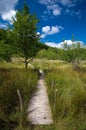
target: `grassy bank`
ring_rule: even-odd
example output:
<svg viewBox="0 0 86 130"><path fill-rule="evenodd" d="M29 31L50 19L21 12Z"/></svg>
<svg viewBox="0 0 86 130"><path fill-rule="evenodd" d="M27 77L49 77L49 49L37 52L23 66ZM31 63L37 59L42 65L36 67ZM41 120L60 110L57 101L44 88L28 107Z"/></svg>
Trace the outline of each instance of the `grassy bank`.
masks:
<svg viewBox="0 0 86 130"><path fill-rule="evenodd" d="M31 96L31 95L36 88L36 85L38 80L38 76L33 70L29 69L27 72L23 69L13 68L15 69L10 68L12 69L4 69L0 68L0 130L10 130L14 128L14 127L22 124L22 126L26 125L26 118L27 112L26 114L27 104L28 102ZM20 109L20 105L19 98L17 92L17 90L19 90L21 95L23 108L21 113Z"/></svg>
<svg viewBox="0 0 86 130"><path fill-rule="evenodd" d="M46 80L48 88L47 90L48 90L49 97L52 110L54 121L55 130L84 130L86 127L86 71L85 67L83 71L83 69L78 71L74 71L73 69L69 67L70 68L61 68L50 70L50 72L48 72L46 76Z"/></svg>

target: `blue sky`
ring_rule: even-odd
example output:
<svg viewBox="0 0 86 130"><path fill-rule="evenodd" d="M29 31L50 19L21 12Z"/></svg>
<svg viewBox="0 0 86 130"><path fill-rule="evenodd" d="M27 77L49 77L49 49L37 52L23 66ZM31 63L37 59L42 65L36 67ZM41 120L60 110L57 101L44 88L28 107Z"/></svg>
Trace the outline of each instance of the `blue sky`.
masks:
<svg viewBox="0 0 86 130"><path fill-rule="evenodd" d="M72 34L74 34L75 40L76 41L81 41L85 43L86 43L86 0L26 0L27 5L31 8L30 9L31 13L35 13L40 21L38 24L39 28L38 27L37 33L41 35L41 41L48 45L54 45L58 44L58 45L63 41L61 40L66 40L70 42L71 38L72 38ZM7 23L8 24L12 24L11 20L13 15L14 17L16 13L16 10L21 9L23 6L24 0L0 0L0 28L6 28Z"/></svg>

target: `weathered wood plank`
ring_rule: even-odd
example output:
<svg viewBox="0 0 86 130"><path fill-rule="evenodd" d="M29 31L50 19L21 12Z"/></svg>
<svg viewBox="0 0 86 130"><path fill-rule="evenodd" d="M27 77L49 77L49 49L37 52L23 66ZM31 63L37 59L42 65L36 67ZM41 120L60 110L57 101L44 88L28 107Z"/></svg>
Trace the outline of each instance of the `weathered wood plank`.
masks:
<svg viewBox="0 0 86 130"><path fill-rule="evenodd" d="M31 123L32 124L36 125L41 124L46 124L44 125L48 124L52 124L53 122L52 118L51 111L48 98L46 87L45 82L43 76L44 78L44 75L42 71L41 70L41 75L39 80L38 83L37 87L38 91L34 93L34 94L31 99L28 106L28 119Z"/></svg>

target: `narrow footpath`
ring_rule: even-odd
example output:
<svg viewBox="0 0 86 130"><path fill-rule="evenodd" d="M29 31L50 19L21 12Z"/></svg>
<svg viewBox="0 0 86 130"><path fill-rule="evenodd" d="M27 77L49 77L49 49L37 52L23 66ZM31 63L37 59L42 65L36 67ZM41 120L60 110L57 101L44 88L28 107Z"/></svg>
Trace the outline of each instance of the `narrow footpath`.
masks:
<svg viewBox="0 0 86 130"><path fill-rule="evenodd" d="M51 111L49 103L47 91L45 82L44 78L44 74L40 69L40 78L38 82L37 89L38 89L37 92L34 93L30 101L28 107L28 111L27 109L28 113L28 120L32 123L30 124L37 125L45 125L52 124L53 122L52 118Z"/></svg>

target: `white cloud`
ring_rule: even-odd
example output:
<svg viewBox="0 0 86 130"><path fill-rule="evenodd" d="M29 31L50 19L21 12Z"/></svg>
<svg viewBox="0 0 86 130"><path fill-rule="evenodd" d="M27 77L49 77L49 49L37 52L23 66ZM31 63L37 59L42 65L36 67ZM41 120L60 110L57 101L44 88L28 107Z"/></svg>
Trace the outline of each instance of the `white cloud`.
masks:
<svg viewBox="0 0 86 130"><path fill-rule="evenodd" d="M40 32L37 32L37 35L40 35Z"/></svg>
<svg viewBox="0 0 86 130"><path fill-rule="evenodd" d="M60 30L58 26L52 26L50 32L49 30L48 34L51 35L58 33Z"/></svg>
<svg viewBox="0 0 86 130"><path fill-rule="evenodd" d="M59 32L64 28L60 26L55 25L57 26L50 26L52 27L48 26L42 27L42 33L41 38L45 38L47 35L51 35L55 34Z"/></svg>
<svg viewBox="0 0 86 130"><path fill-rule="evenodd" d="M10 10L10 11L2 14L2 18L3 20L12 21L12 17L15 17L16 13L16 11L14 10Z"/></svg>
<svg viewBox="0 0 86 130"><path fill-rule="evenodd" d="M80 14L79 10L77 10L77 12L73 9L75 8L71 8L77 5L77 0L38 0L39 3L43 5L45 5L46 9L46 12L48 13L44 14L43 12L42 17L45 21L45 17L47 21L47 19L46 16L49 15L49 18L53 18L54 16L58 16L62 14L63 13L68 13L73 16L75 15L81 17ZM65 7L63 11L62 9L62 5L63 6ZM81 0L78 0L79 3Z"/></svg>
<svg viewBox="0 0 86 130"><path fill-rule="evenodd" d="M61 14L61 11L58 9L54 9L53 11L53 15L56 16Z"/></svg>
<svg viewBox="0 0 86 130"><path fill-rule="evenodd" d="M77 10L74 10L74 8L71 8L77 5L77 1L78 0L61 0L61 4L66 7L65 12L66 13L68 13L73 16L77 16L79 18L83 17L81 15L81 11L79 10L75 11ZM81 0L78 1L79 3L80 1Z"/></svg>
<svg viewBox="0 0 86 130"><path fill-rule="evenodd" d="M58 43L52 42L45 42L45 44L51 47L58 48L63 48L64 43L67 43L68 46L71 46L73 43L71 40L66 40L63 42ZM81 47L85 47L85 45L83 41L74 41L74 44L78 43L79 42L81 46Z"/></svg>
<svg viewBox="0 0 86 130"><path fill-rule="evenodd" d="M42 32L44 33L48 33L50 30L50 26L46 26L42 28Z"/></svg>
<svg viewBox="0 0 86 130"><path fill-rule="evenodd" d="M54 4L56 0L39 0L39 3L44 5L53 4Z"/></svg>
<svg viewBox="0 0 86 130"><path fill-rule="evenodd" d="M77 1L78 0L38 0L40 4L47 5L58 5L58 3L60 3L65 6L74 6Z"/></svg>
<svg viewBox="0 0 86 130"><path fill-rule="evenodd" d="M62 44L67 43L67 45L72 45L74 43L70 40L64 40L64 42L61 42ZM60 44L60 43L59 42L59 44Z"/></svg>
<svg viewBox="0 0 86 130"><path fill-rule="evenodd" d="M15 9L16 3L17 5L18 0L1 0L0 3L0 14L3 20L8 20L8 21L12 19L12 16L15 16L16 12Z"/></svg>
<svg viewBox="0 0 86 130"><path fill-rule="evenodd" d="M66 14L67 13L73 16L78 16L76 17L81 18L82 17L81 12L80 10L74 11L75 10L70 10L68 7L66 10Z"/></svg>
<svg viewBox="0 0 86 130"><path fill-rule="evenodd" d="M68 46L70 46L74 44L77 44L79 42L81 46L85 43L82 41L76 41L72 42L72 40L64 40L64 42L61 42L57 44L62 48L63 48L65 42L66 43L67 43Z"/></svg>
<svg viewBox="0 0 86 130"><path fill-rule="evenodd" d="M0 0L0 12L1 16L2 14L10 11L10 10L14 10L15 7L18 1L19 0Z"/></svg>
<svg viewBox="0 0 86 130"><path fill-rule="evenodd" d="M45 44L51 47L57 48L61 48L62 47L57 44L58 43L52 42L45 42Z"/></svg>
<svg viewBox="0 0 86 130"><path fill-rule="evenodd" d="M76 4L77 0L62 0L60 1L63 6L72 7L74 7Z"/></svg>
<svg viewBox="0 0 86 130"><path fill-rule="evenodd" d="M57 1L59 0L55 1L57 0L39 0L39 3L46 6L47 11L46 11L48 15L57 16L61 14L61 8L59 7Z"/></svg>
<svg viewBox="0 0 86 130"><path fill-rule="evenodd" d="M41 34L40 38L45 38L47 36L45 34Z"/></svg>

